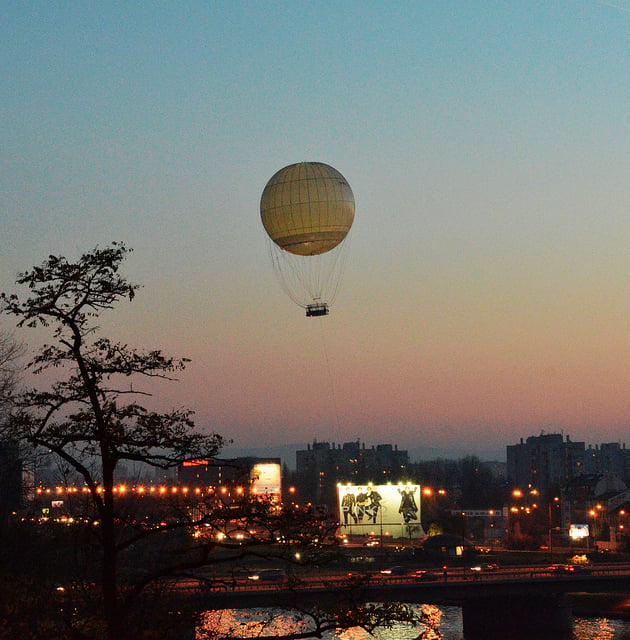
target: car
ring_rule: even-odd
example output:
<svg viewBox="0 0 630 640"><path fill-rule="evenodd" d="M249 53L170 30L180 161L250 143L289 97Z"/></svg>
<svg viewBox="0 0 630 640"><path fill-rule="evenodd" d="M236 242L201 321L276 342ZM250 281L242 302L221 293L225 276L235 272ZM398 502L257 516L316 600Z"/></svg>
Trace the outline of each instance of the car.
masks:
<svg viewBox="0 0 630 640"><path fill-rule="evenodd" d="M584 565L577 564L573 565L568 565L572 567L573 572L583 574L591 574L592 571L591 567L590 567Z"/></svg>
<svg viewBox="0 0 630 640"><path fill-rule="evenodd" d="M498 564L494 563L483 563L481 564L470 567L470 570L474 572L480 572L495 571L499 569Z"/></svg>
<svg viewBox="0 0 630 640"><path fill-rule="evenodd" d="M567 573L571 573L575 571L575 565L565 564L554 564L550 566L549 565L548 570L553 573L562 574Z"/></svg>
<svg viewBox="0 0 630 640"><path fill-rule="evenodd" d="M244 579L248 578L251 573L251 572L246 569L247 568L238 567L234 567L231 573L231 576L236 579Z"/></svg>
<svg viewBox="0 0 630 640"><path fill-rule="evenodd" d="M413 573L413 577L415 580L426 581L436 581L440 579L440 574L434 571L421 569L423 570L418 570Z"/></svg>
<svg viewBox="0 0 630 640"><path fill-rule="evenodd" d="M396 576L407 575L408 571L407 567L401 566L394 566L387 568L383 569L379 572L383 575L390 576Z"/></svg>
<svg viewBox="0 0 630 640"><path fill-rule="evenodd" d="M362 585L370 583L373 579L373 575L363 572L348 572L346 575L349 584L354 585Z"/></svg>
<svg viewBox="0 0 630 640"><path fill-rule="evenodd" d="M255 581L264 582L283 582L287 578L286 574L283 570L275 569L263 569L252 574L248 576L248 579Z"/></svg>

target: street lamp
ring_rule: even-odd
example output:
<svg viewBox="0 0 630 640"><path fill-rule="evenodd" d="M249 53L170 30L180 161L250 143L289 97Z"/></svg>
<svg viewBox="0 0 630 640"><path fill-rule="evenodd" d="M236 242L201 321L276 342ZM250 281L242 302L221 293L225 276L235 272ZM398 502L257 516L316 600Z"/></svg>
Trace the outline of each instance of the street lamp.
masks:
<svg viewBox="0 0 630 640"><path fill-rule="evenodd" d="M553 527L552 506L555 502L556 506L557 506L561 498L557 497L553 497L553 502L551 499L548 504L549 522L549 544L548 544L550 552L550 562L553 562L553 535L552 537Z"/></svg>
<svg viewBox="0 0 630 640"><path fill-rule="evenodd" d="M600 503L599 502L595 507L589 510L589 515L593 521L592 529L592 534L594 542L594 546L600 530L601 526L599 520L599 516L604 507ZM589 530L589 536L587 539L587 551L591 533Z"/></svg>

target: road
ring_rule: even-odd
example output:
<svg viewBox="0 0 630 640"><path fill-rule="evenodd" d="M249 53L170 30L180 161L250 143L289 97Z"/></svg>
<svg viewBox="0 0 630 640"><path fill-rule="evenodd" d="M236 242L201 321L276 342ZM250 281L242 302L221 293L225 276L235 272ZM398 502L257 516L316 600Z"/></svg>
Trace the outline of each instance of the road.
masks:
<svg viewBox="0 0 630 640"><path fill-rule="evenodd" d="M234 578L228 574L214 577L205 581L194 579L180 579L173 586L179 590L244 591L267 591L281 588L302 589L338 588L351 585L404 585L443 582L450 584L478 582L513 582L547 578L555 580L561 579L572 580L578 577L597 577L630 576L630 564L611 563L592 565L587 568L570 570L567 565L533 565L509 567L501 567L491 570L474 570L469 567L448 567L445 575L443 569L423 569L427 572L421 578L414 575L415 569L410 568L407 575L388 575L378 571L363 572L329 571L322 573L291 575L283 575L271 580L256 580L245 577Z"/></svg>

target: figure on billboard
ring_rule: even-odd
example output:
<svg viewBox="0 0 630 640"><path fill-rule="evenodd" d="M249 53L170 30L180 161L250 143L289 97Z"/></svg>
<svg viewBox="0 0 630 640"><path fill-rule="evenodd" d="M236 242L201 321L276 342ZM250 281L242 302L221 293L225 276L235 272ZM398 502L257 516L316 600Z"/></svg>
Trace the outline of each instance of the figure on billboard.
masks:
<svg viewBox="0 0 630 640"><path fill-rule="evenodd" d="M417 520L418 512L418 508L414 497L414 493L417 487L412 490L409 486L408 486L403 489L397 489L401 496L401 502L398 511L402 515L405 525Z"/></svg>
<svg viewBox="0 0 630 640"><path fill-rule="evenodd" d="M369 503L366 509L369 519L372 523L376 524L377 516L380 509L382 497L377 491L370 487L368 489L368 495Z"/></svg>
<svg viewBox="0 0 630 640"><path fill-rule="evenodd" d="M358 523L361 524L367 512L369 501L367 490L363 487L359 487L357 491L356 500L356 510Z"/></svg>
<svg viewBox="0 0 630 640"><path fill-rule="evenodd" d="M346 488L346 493L342 499L341 505L344 521L344 525L347 526L349 517L353 518L355 525L357 522L357 517L355 511L356 500L355 495L351 492L350 488Z"/></svg>

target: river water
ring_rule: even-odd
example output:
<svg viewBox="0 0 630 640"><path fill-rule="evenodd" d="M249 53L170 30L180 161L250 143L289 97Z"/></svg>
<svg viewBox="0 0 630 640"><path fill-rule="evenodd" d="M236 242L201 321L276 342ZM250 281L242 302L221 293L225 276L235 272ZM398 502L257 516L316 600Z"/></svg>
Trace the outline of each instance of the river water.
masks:
<svg viewBox="0 0 630 640"><path fill-rule="evenodd" d="M372 636L360 629L356 628L341 632L324 633L322 640L466 640L463 633L461 608L457 607L426 605L418 605L418 612L423 614L425 624L412 628L408 626L398 625L391 629L378 630ZM260 620L269 618L269 611L252 609L247 611L227 610L206 613L203 624L197 631L197 640L206 640L231 634L234 637L263 638L299 629L306 622L280 613L271 617L271 621L261 625ZM630 621L602 618L584 618L574 617L572 640L630 640ZM499 636L493 635L491 640L538 640L538 637L517 636L508 632Z"/></svg>

